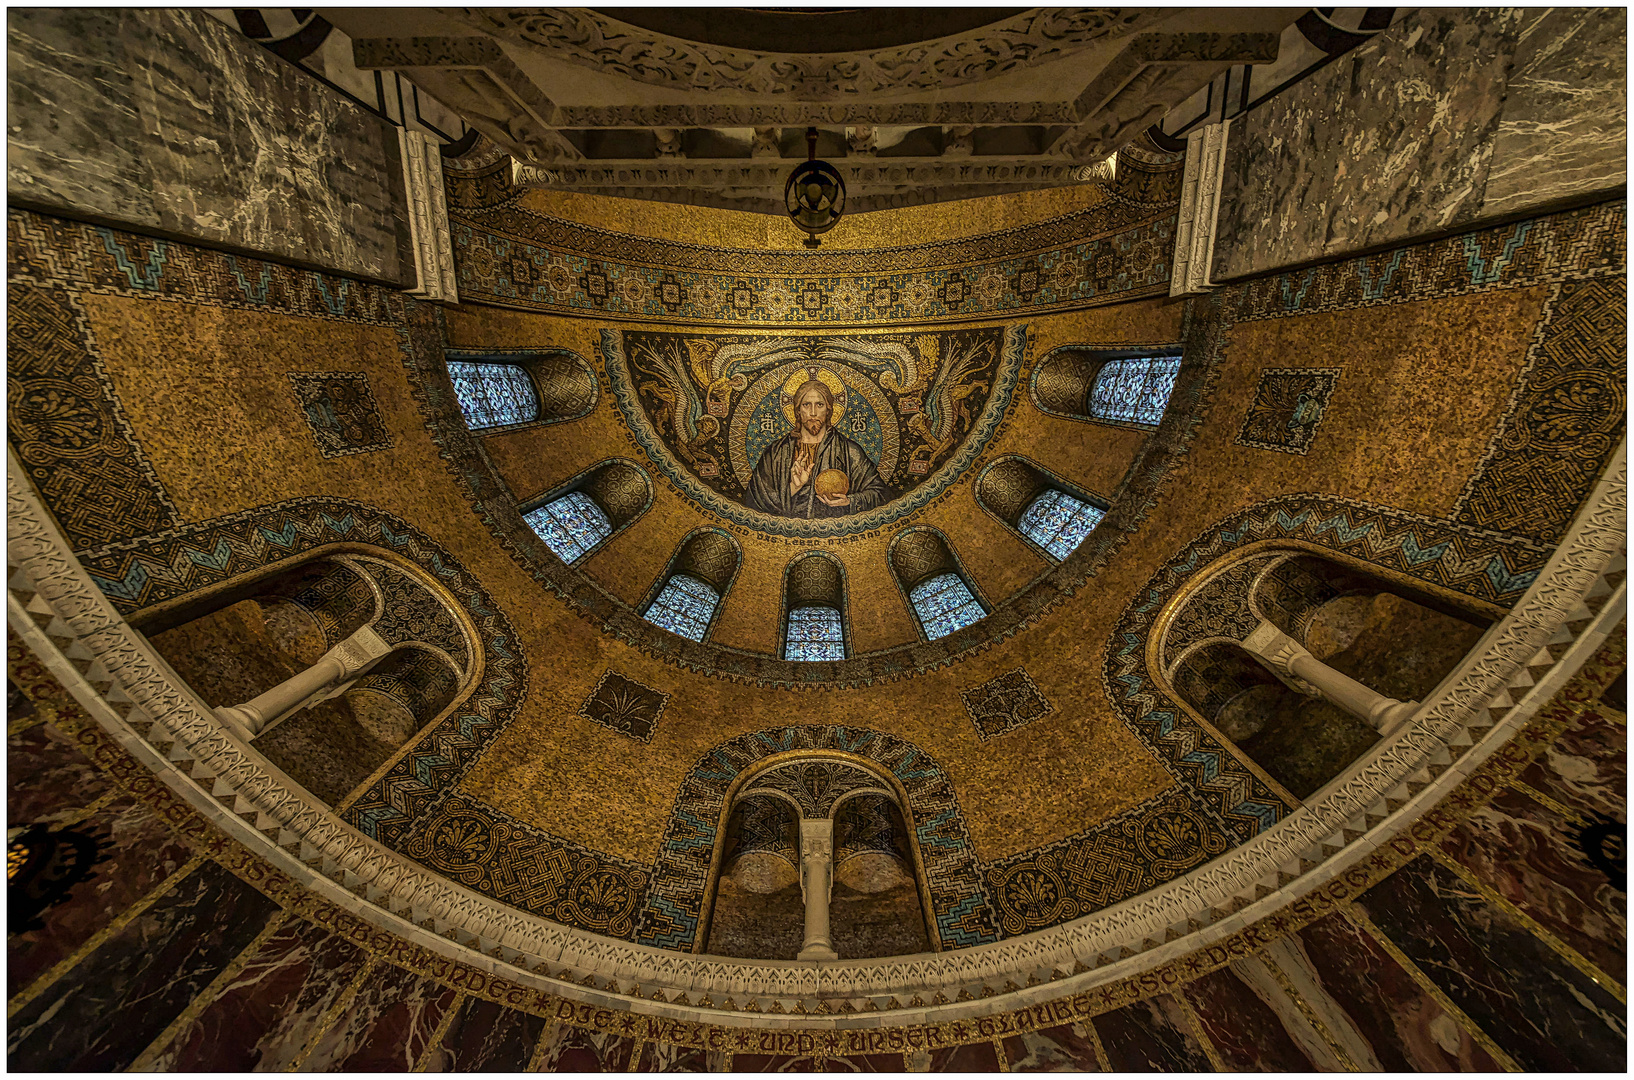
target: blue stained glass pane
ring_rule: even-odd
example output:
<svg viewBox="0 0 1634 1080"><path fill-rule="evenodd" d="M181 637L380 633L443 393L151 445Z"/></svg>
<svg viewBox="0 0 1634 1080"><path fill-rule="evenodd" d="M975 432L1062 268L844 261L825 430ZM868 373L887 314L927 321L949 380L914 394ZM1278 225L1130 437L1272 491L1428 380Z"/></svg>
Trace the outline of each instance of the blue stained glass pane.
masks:
<svg viewBox="0 0 1634 1080"><path fill-rule="evenodd" d="M918 613L928 639L935 640L975 622L987 614L958 574L949 572L933 577L915 586L910 592L910 599Z"/></svg>
<svg viewBox="0 0 1634 1080"><path fill-rule="evenodd" d="M571 564L613 533L612 525L604 511L586 494L574 491L523 515L528 524L563 562Z"/></svg>
<svg viewBox="0 0 1634 1080"><path fill-rule="evenodd" d="M533 421L539 419L540 407L533 381L522 367L512 364L448 361L447 366L458 399L469 428L474 430Z"/></svg>
<svg viewBox="0 0 1634 1080"><path fill-rule="evenodd" d="M1178 355L1116 360L1108 362L1100 369L1090 393L1089 414L1095 418L1152 425L1159 423L1173 389L1181 359Z"/></svg>
<svg viewBox="0 0 1634 1080"><path fill-rule="evenodd" d="M1064 560L1104 517L1104 511L1083 502L1057 489L1049 489L1038 496L1023 513L1018 524L1019 530L1058 560Z"/></svg>
<svg viewBox="0 0 1634 1080"><path fill-rule="evenodd" d="M701 642L708 629L710 620L720 599L712 587L704 582L686 575L677 574L670 578L646 612L645 618L652 623L696 642Z"/></svg>
<svg viewBox="0 0 1634 1080"><path fill-rule="evenodd" d="M840 612L834 608L812 606L795 609L789 613L785 650L785 660L811 661L816 660L841 660L845 658L844 639Z"/></svg>

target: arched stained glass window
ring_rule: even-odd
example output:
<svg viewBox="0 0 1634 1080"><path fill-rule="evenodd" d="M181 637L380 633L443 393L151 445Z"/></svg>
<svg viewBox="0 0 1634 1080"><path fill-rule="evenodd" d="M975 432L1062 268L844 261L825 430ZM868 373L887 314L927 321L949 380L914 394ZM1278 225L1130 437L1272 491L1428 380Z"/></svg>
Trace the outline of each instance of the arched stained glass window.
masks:
<svg viewBox="0 0 1634 1080"><path fill-rule="evenodd" d="M1105 516L1103 511L1057 489L1046 490L1035 498L1023 513L1017 525L1021 532L1057 560L1064 560Z"/></svg>
<svg viewBox="0 0 1634 1080"><path fill-rule="evenodd" d="M784 656L784 660L797 661L845 660L844 634L841 614L837 609L819 606L806 606L789 611Z"/></svg>
<svg viewBox="0 0 1634 1080"><path fill-rule="evenodd" d="M579 491L572 491L525 514L524 518L530 526L563 562L571 564L591 550L612 534L613 526L605 511L589 496Z"/></svg>
<svg viewBox="0 0 1634 1080"><path fill-rule="evenodd" d="M910 599L919 616L927 638L935 640L971 624L985 616L985 610L958 574L949 572L932 577L915 586L910 592Z"/></svg>
<svg viewBox="0 0 1634 1080"><path fill-rule="evenodd" d="M672 575L645 613L645 618L652 623L696 642L703 640L720 597L709 584L684 574Z"/></svg>
<svg viewBox="0 0 1634 1080"><path fill-rule="evenodd" d="M447 366L459 402L469 428L474 430L536 421L540 416L540 405L534 382L523 367L513 364L459 361L449 360Z"/></svg>
<svg viewBox="0 0 1634 1080"><path fill-rule="evenodd" d="M1153 425L1160 422L1176 380L1182 358L1173 355L1111 360L1104 364L1096 376L1089 398L1089 415L1097 419Z"/></svg>

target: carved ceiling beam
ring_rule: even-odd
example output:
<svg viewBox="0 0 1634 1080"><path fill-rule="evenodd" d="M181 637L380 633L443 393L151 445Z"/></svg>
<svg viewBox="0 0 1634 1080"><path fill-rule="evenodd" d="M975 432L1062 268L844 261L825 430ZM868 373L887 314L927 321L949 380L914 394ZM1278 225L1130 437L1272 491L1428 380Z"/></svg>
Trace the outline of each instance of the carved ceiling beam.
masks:
<svg viewBox="0 0 1634 1080"><path fill-rule="evenodd" d="M359 69L394 70L464 118L470 124L514 154L542 162L575 161L583 155L555 129L562 127L563 113L504 53L493 38L472 36L453 38L360 38L353 41L355 66Z"/></svg>
<svg viewBox="0 0 1634 1080"><path fill-rule="evenodd" d="M820 102L636 105L603 107L589 106L562 106L562 128L738 127L791 127L856 125L903 126L981 125L988 126L1029 125L1069 125L1079 120L1070 101L984 101L890 102L858 100L841 104Z"/></svg>
<svg viewBox="0 0 1634 1080"><path fill-rule="evenodd" d="M686 159L666 158L621 162L600 162L548 167L513 160L512 182L519 187L696 187L776 192L779 197L791 166L780 159L761 161L694 162ZM1083 167L1057 157L993 158L958 157L926 159L846 159L843 166L848 192L901 186L961 184L1064 184L1088 177L1080 175Z"/></svg>
<svg viewBox="0 0 1634 1080"><path fill-rule="evenodd" d="M1280 35L1276 33L1211 34L1207 33L1158 34L1146 33L1132 36L1123 50L1088 84L1072 105L1077 124L1060 135L1048 149L1082 165L1101 160L1154 123L1224 71L1237 64L1266 64L1277 58Z"/></svg>

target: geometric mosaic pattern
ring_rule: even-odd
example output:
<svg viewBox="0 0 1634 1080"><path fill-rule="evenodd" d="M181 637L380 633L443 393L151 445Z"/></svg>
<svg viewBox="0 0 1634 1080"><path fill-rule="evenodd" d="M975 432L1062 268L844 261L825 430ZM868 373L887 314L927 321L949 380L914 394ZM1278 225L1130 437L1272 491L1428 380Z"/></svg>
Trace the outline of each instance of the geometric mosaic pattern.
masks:
<svg viewBox="0 0 1634 1080"><path fill-rule="evenodd" d="M376 401L370 389L366 372L292 372L288 374L297 404L312 431L315 442L325 458L330 458L391 448L393 442L386 430Z"/></svg>
<svg viewBox="0 0 1634 1080"><path fill-rule="evenodd" d="M1267 369L1262 374L1251 406L1236 440L1238 444L1304 456L1323 418L1341 369Z"/></svg>
<svg viewBox="0 0 1634 1080"><path fill-rule="evenodd" d="M762 249L728 250L618 234L534 212L520 205L522 193L510 187L508 159L485 170L445 173L459 288L478 302L540 310L730 324L790 325L914 322L972 315L1018 314L1123 301L1161 292L1167 282L1182 171L1174 165L1131 164L1101 203L1046 222L961 239L863 251L786 252Z"/></svg>
<svg viewBox="0 0 1634 1080"><path fill-rule="evenodd" d="M581 706L578 714L596 723L645 743L649 742L669 695L630 679L609 669L604 673L591 694Z"/></svg>
<svg viewBox="0 0 1634 1080"><path fill-rule="evenodd" d="M78 307L66 290L39 288L13 279L8 296L8 435L33 483L53 510L71 545L78 549L148 532L176 523L176 512L129 429L115 392L88 344L89 333Z"/></svg>
<svg viewBox="0 0 1634 1080"><path fill-rule="evenodd" d="M1022 668L1016 668L985 683L962 691L961 696L967 711L974 723L979 740L984 741L1013 730L1054 711L1054 706L1045 698Z"/></svg>
<svg viewBox="0 0 1634 1080"><path fill-rule="evenodd" d="M1627 310L1626 281L1621 276L1559 282L1552 288L1545 306L1543 332L1529 350L1524 376L1476 473L1460 498L1454 517L1473 526L1497 528L1545 543L1556 543L1567 529L1581 497L1603 471L1622 434L1626 418Z"/></svg>
<svg viewBox="0 0 1634 1080"><path fill-rule="evenodd" d="M461 792L450 795L418 824L411 839L400 849L404 854L459 883L521 909L576 928L620 938L629 938L649 876L647 869L581 847L520 822Z"/></svg>

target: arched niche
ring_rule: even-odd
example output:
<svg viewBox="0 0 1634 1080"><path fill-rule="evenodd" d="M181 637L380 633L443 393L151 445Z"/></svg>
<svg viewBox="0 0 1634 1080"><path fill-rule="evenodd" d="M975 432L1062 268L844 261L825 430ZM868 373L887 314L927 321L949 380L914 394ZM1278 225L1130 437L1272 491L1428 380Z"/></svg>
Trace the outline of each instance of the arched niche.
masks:
<svg viewBox="0 0 1634 1080"><path fill-rule="evenodd" d="M785 659L816 662L844 660L852 651L845 569L840 560L824 552L812 552L796 556L785 568L780 617L779 655Z"/></svg>
<svg viewBox="0 0 1634 1080"><path fill-rule="evenodd" d="M1030 384L1033 402L1041 411L1081 422L1152 429L1160 422L1175 384L1182 358L1181 344L1135 348L1070 345L1055 349L1034 366Z"/></svg>
<svg viewBox="0 0 1634 1080"><path fill-rule="evenodd" d="M687 534L677 546L662 574L657 578L640 606L641 613L648 621L695 641L705 641L719 614L726 595L735 579L742 560L741 548L729 532L715 527L700 527Z"/></svg>
<svg viewBox="0 0 1634 1080"><path fill-rule="evenodd" d="M420 569L383 550L347 544L315 551L131 618L162 657L223 720L289 776L330 805L344 806L358 789L420 731L440 718L474 684L482 656L472 629L451 596Z"/></svg>
<svg viewBox="0 0 1634 1080"><path fill-rule="evenodd" d="M1007 455L985 466L977 476L973 488L978 505L1013 531L1049 563L1061 563L1102 520L1109 506L1105 500L1090 494L1033 461L1017 455Z"/></svg>
<svg viewBox="0 0 1634 1080"><path fill-rule="evenodd" d="M823 944L841 959L904 955L942 947L931 902L929 876L916 833L906 823L913 818L912 797L898 778L874 761L855 754L814 751L778 753L745 771L727 791L721 830L710 865L701 920L703 951L757 959L832 959L812 952L813 905L822 906Z"/></svg>
<svg viewBox="0 0 1634 1080"><path fill-rule="evenodd" d="M922 640L934 640L964 628L986 616L992 608L973 579L967 574L945 535L940 530L927 526L915 526L898 533L891 542L887 555L894 579L914 619Z"/></svg>
<svg viewBox="0 0 1634 1080"><path fill-rule="evenodd" d="M564 349L444 351L455 395L469 429L484 435L508 432L531 426L545 426L582 418L593 411L599 396L599 382L589 364L577 354Z"/></svg>
<svg viewBox="0 0 1634 1080"><path fill-rule="evenodd" d="M652 484L644 469L627 459L615 458L597 463L553 489L521 504L518 508L525 522L551 551L565 564L576 565L593 556L648 510L652 503Z"/></svg>
<svg viewBox="0 0 1634 1080"><path fill-rule="evenodd" d="M1262 546L1248 555L1228 556L1199 574L1195 585L1177 598L1160 634L1159 663L1175 693L1189 708L1281 788L1299 800L1310 797L1409 718L1418 702L1429 699L1479 641L1493 617L1478 606L1334 553Z"/></svg>

